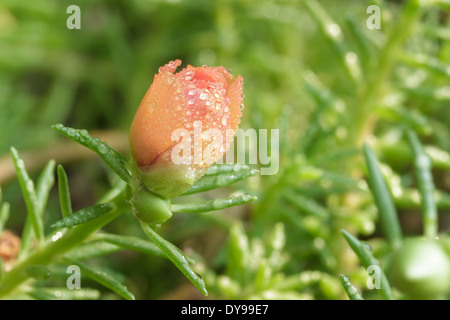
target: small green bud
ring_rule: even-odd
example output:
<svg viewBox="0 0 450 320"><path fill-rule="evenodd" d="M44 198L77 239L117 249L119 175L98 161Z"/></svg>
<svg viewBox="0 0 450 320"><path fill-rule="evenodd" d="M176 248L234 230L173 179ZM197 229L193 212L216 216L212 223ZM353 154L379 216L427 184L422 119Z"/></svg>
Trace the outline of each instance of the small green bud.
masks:
<svg viewBox="0 0 450 320"><path fill-rule="evenodd" d="M171 204L170 200L163 199L148 190L144 188L140 188L132 195L131 199L131 203L133 210L134 214L142 221L146 223L155 224L160 224L168 220L172 215L170 208Z"/></svg>

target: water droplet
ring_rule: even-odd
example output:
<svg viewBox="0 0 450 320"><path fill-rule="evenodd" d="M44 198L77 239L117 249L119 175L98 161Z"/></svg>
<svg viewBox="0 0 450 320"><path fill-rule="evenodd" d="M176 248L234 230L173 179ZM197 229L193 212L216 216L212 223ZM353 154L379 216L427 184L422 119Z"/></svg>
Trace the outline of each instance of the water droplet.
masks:
<svg viewBox="0 0 450 320"><path fill-rule="evenodd" d="M228 113L229 111L229 107L225 107L224 110L225 113Z"/></svg>
<svg viewBox="0 0 450 320"><path fill-rule="evenodd" d="M32 192L34 191L34 185L32 180L28 180L26 183L26 187L27 191L31 193Z"/></svg>
<svg viewBox="0 0 450 320"><path fill-rule="evenodd" d="M88 137L89 135L88 131L86 129L82 129L81 131L80 129L80 135L84 137Z"/></svg>
<svg viewBox="0 0 450 320"><path fill-rule="evenodd" d="M167 80L168 85L169 84L173 84L175 80L175 77L171 76L173 77L168 77Z"/></svg>
<svg viewBox="0 0 450 320"><path fill-rule="evenodd" d="M207 93L203 92L202 92L199 97L201 100L207 100L209 96Z"/></svg>
<svg viewBox="0 0 450 320"><path fill-rule="evenodd" d="M198 92L197 91L196 89L193 89L189 90L188 94L190 95L194 95Z"/></svg>
<svg viewBox="0 0 450 320"><path fill-rule="evenodd" d="M367 243L363 243L364 247L369 251L372 252L373 250L371 245Z"/></svg>
<svg viewBox="0 0 450 320"><path fill-rule="evenodd" d="M67 131L67 133L70 137L74 137L76 134L76 133L75 129L71 128L70 127Z"/></svg>
<svg viewBox="0 0 450 320"><path fill-rule="evenodd" d="M225 114L222 118L222 125L226 126L225 125L227 124L227 120L228 120L226 115Z"/></svg>
<svg viewBox="0 0 450 320"><path fill-rule="evenodd" d="M55 235L52 236L52 241L54 242L58 240L58 239L62 237L63 233L62 235L62 232L58 231Z"/></svg>
<svg viewBox="0 0 450 320"><path fill-rule="evenodd" d="M340 29L339 25L335 24L330 24L328 27L328 32L331 36L335 37L339 35L341 33L341 29Z"/></svg>
<svg viewBox="0 0 450 320"><path fill-rule="evenodd" d="M20 169L24 169L25 167L24 161L21 159L20 158L17 162L17 167Z"/></svg>
<svg viewBox="0 0 450 320"><path fill-rule="evenodd" d="M98 150L101 154L106 154L108 150L107 146L103 143L99 145Z"/></svg>
<svg viewBox="0 0 450 320"><path fill-rule="evenodd" d="M195 103L195 99L190 99L187 104L190 105L194 105Z"/></svg>
<svg viewBox="0 0 450 320"><path fill-rule="evenodd" d="M356 63L358 57L357 56L354 52L350 52L346 54L345 58L348 63L352 64Z"/></svg>

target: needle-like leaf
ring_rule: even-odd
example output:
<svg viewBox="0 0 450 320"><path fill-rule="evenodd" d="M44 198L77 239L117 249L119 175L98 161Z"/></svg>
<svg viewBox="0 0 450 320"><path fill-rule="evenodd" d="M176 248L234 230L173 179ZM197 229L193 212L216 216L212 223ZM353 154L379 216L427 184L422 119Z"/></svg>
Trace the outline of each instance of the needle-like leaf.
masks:
<svg viewBox="0 0 450 320"><path fill-rule="evenodd" d="M393 248L397 248L401 245L402 239L402 233L398 219L396 210L390 190L380 169L375 155L368 145L363 145L363 151L368 173L369 185L373 195L379 213L382 226L386 236Z"/></svg>
<svg viewBox="0 0 450 320"><path fill-rule="evenodd" d="M171 211L175 212L192 213L198 213L219 210L227 208L244 204L255 200L257 196L253 196L249 194L238 194L240 195L235 195L228 198L220 198L212 200L196 203L172 204Z"/></svg>
<svg viewBox="0 0 450 320"><path fill-rule="evenodd" d="M126 159L118 152L112 148L106 143L97 138L92 137L87 130L83 129L76 129L65 126L61 124L58 124L53 126L54 129L67 137L80 144L88 148L97 153L108 166L123 180L127 183L131 181L131 176L129 172L126 167L127 163Z"/></svg>
<svg viewBox="0 0 450 320"><path fill-rule="evenodd" d="M43 243L44 237L44 228L41 215L40 214L40 209L34 185L34 182L30 178L26 170L24 161L20 158L18 153L16 149L12 147L10 150L13 161L25 201L27 208L28 213L27 220L29 219L32 228L24 228L26 233L22 235L22 240L23 242L28 244L31 243L31 235L29 230L33 230L36 238L39 244ZM30 240L24 242L24 238Z"/></svg>
<svg viewBox="0 0 450 320"><path fill-rule="evenodd" d="M59 228L70 227L88 222L116 209L116 205L113 203L107 203L101 204L96 205L86 208L80 210L54 223L51 227L54 228Z"/></svg>
<svg viewBox="0 0 450 320"><path fill-rule="evenodd" d="M380 292L386 299L393 300L396 298L394 297L388 280L381 268L378 260L374 257L368 244L362 242L358 239L345 230L341 230L342 234L348 243L359 259L363 266L367 269L372 266L377 266L380 273L378 276L380 277Z"/></svg>
<svg viewBox="0 0 450 320"><path fill-rule="evenodd" d="M188 279L206 296L208 294L203 280L199 274L198 274L192 269L183 253L174 245L160 236L157 232L154 231L150 225L141 222L141 226L144 233L148 236L150 240L154 242L161 250Z"/></svg>
<svg viewBox="0 0 450 320"><path fill-rule="evenodd" d="M69 188L67 175L64 169L60 164L58 167L58 180L59 198L62 216L66 217L72 214L72 209L70 193Z"/></svg>

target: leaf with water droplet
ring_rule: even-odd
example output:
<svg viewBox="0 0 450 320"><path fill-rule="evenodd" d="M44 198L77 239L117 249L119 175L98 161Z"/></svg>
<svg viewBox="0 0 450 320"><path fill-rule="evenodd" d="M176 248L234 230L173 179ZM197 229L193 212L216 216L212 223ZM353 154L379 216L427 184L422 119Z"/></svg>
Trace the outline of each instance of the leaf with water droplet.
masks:
<svg viewBox="0 0 450 320"><path fill-rule="evenodd" d="M221 174L206 175L196 182L189 190L184 193L184 195L192 194L206 191L222 187L229 185L246 178L256 175L259 171L256 169L252 169L248 167L245 167L240 169L236 172L229 171L225 173Z"/></svg>
<svg viewBox="0 0 450 320"><path fill-rule="evenodd" d="M88 222L105 214L115 209L116 205L113 203L107 203L103 204L99 204L86 208L80 210L54 223L51 227L54 228L59 228L70 227Z"/></svg>
<svg viewBox="0 0 450 320"><path fill-rule="evenodd" d="M342 274L341 273L339 277L341 281L341 283L348 296L350 300L364 300L356 288L350 283L350 278L347 276Z"/></svg>
<svg viewBox="0 0 450 320"><path fill-rule="evenodd" d="M77 265L80 269L81 274L85 275L98 283L106 287L115 292L124 298L128 300L134 300L135 298L133 294L128 290L126 286L122 284L116 275L99 267L94 267L87 264L78 260L72 259L67 257L63 257L63 262L69 265Z"/></svg>
<svg viewBox="0 0 450 320"><path fill-rule="evenodd" d="M241 205L253 201L257 199L257 197L249 194L242 194L238 195L235 195L228 198L220 198L212 200L196 203L172 204L171 211L175 212L190 213L198 213L225 209L231 207Z"/></svg>
<svg viewBox="0 0 450 320"><path fill-rule="evenodd" d="M107 143L103 142L98 138L95 138L90 135L87 130L83 129L75 129L63 126L62 124L58 124L53 126L54 129L67 137L80 144L88 148L97 153L108 166L123 180L128 183L132 182L131 181L131 176L126 166L127 162L125 158L118 152L114 149L110 147Z"/></svg>
<svg viewBox="0 0 450 320"><path fill-rule="evenodd" d="M157 232L154 231L150 225L141 222L142 229L149 239L155 243L184 275L206 296L208 295L203 279L192 269L183 253L174 245L160 236Z"/></svg>
<svg viewBox="0 0 450 320"><path fill-rule="evenodd" d="M46 266L42 265L33 265L26 268L26 270L27 274L32 277L39 280L46 280L50 278L52 274L50 270Z"/></svg>
<svg viewBox="0 0 450 320"><path fill-rule="evenodd" d="M24 198L27 208L28 213L27 220L32 227L24 228L24 233L22 236L22 241L24 237L25 239L24 244L30 244L32 235L31 231L34 231L34 235L40 244L42 243L44 238L44 228L42 218L40 214L39 202L34 188L34 183L30 178L25 168L24 161L20 158L18 153L16 149L12 147L10 150L13 161Z"/></svg>
<svg viewBox="0 0 450 320"><path fill-rule="evenodd" d="M385 298L391 300L395 299L392 292L389 282L385 274L381 269L379 261L374 257L372 252L363 241L361 241L355 237L345 230L341 230L341 234L343 235L347 242L355 253L359 259L362 265L367 269L371 266L375 265L380 267L381 272L380 277L380 286L381 284L380 292Z"/></svg>

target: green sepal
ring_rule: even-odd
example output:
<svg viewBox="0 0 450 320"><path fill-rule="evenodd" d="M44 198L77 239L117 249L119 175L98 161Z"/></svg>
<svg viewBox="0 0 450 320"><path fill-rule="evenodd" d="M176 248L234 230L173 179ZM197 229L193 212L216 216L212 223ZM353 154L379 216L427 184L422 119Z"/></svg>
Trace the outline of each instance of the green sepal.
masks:
<svg viewBox="0 0 450 320"><path fill-rule="evenodd" d="M155 164L154 165L139 168L141 173L141 181L151 192L166 199L172 199L182 194L191 188L194 183L204 175L207 169L196 169L191 166L182 164L165 164L161 165Z"/></svg>

